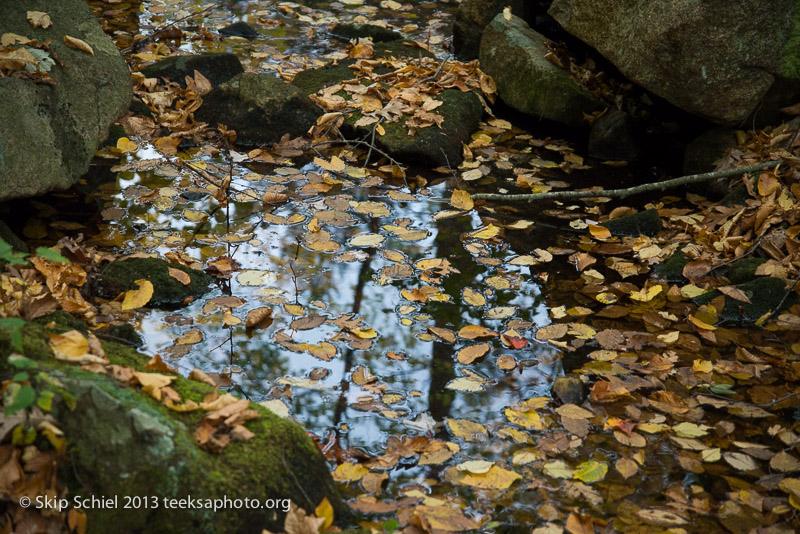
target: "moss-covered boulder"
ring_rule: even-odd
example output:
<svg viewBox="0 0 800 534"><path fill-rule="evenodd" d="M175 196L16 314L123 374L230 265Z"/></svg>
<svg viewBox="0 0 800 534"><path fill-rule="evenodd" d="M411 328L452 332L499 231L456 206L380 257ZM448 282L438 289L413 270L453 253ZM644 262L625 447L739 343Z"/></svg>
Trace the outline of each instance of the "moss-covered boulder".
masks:
<svg viewBox="0 0 800 534"><path fill-rule="evenodd" d="M402 35L395 31L384 27L371 24L343 23L338 23L331 30L331 34L339 38L349 40L359 38L370 38L374 43L392 41L396 41L402 39Z"/></svg>
<svg viewBox="0 0 800 534"><path fill-rule="evenodd" d="M188 298L201 296L209 290L211 278L203 272L183 266L170 264L163 260L155 258L129 258L109 264L95 282L94 288L95 294L103 298L114 299L121 293L138 288L137 280L144 279L148 280L153 284L154 294L146 306L156 308L172 308L180 306L185 303ZM170 275L169 268L180 270L189 275L190 283L186 285Z"/></svg>
<svg viewBox="0 0 800 534"><path fill-rule="evenodd" d="M122 533L250 533L268 529L281 532L289 501L311 512L325 497L333 506L337 517L342 518L346 513L325 462L313 442L300 426L252 403L250 407L260 414L244 426L256 435L247 441L233 441L218 454L207 453L195 444L194 431L203 414L201 410L189 412L172 411L136 386L127 386L105 375L81 370L79 366L55 360L45 340L47 329L39 324L27 324L23 329L24 354L38 365L37 376L48 376L33 383L37 390L58 390L51 410L67 440L67 451L58 474L71 508L75 498L117 498L107 507L85 507L89 534ZM147 357L116 344L104 343L105 352L113 364L143 370ZM179 377L170 385L182 398L200 402L214 387ZM0 372L10 372L11 335L0 329ZM39 447L47 447L43 437Z"/></svg>
<svg viewBox="0 0 800 534"><path fill-rule="evenodd" d="M221 123L237 132L236 143L245 146L256 146L275 143L285 134L296 136L303 136L322 113L321 109L296 87L271 74L242 73L216 88L204 97L204 103L195 114L195 118L214 126Z"/></svg>
<svg viewBox="0 0 800 534"><path fill-rule="evenodd" d="M441 126L428 126L417 131L414 135L410 135L404 120L380 123L385 131L384 135L375 135L374 139L377 147L400 161L417 165L430 166L457 166L463 159L461 144L467 142L477 127L484 110L479 97L472 92L464 92L454 89L446 89L434 98L444 103L433 111L443 117ZM298 73L292 83L309 95L323 88L354 77L352 70L345 65L309 70ZM361 112L356 111L346 115L340 131L348 139L362 139L371 135L373 126L356 126L356 122L362 117ZM350 96L342 90L339 95L346 99ZM380 47L376 45L376 52Z"/></svg>

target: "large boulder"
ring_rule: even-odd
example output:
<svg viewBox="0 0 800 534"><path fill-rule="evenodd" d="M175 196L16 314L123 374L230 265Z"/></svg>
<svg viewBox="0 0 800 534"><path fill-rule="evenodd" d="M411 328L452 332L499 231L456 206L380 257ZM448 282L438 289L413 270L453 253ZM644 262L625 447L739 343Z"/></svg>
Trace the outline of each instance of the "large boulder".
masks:
<svg viewBox="0 0 800 534"><path fill-rule="evenodd" d="M456 13L453 28L453 47L459 60L466 61L478 58L481 38L485 27L489 24L496 15L502 12L505 7L510 7L513 13L528 21L526 14L531 10L530 3L523 0L463 0Z"/></svg>
<svg viewBox="0 0 800 534"><path fill-rule="evenodd" d="M243 441L235 438L214 453L200 448L196 442L205 410L175 411L123 378L133 371L145 373L148 357L114 343L102 343L111 365L88 372L79 365L56 360L47 342L47 335L70 329L56 318L47 325L29 323L20 330L25 356L34 362L25 368L40 378L33 382L37 392L52 391L49 414L66 438L66 452L57 480L67 489L60 496L69 507L94 497L106 505L85 506L89 534L114 534L199 532L211 534L260 532L264 529L282 532L289 501L310 512L326 497L340 520L347 514L325 462L312 440L298 424L280 417L254 402L245 407L259 414L245 423L244 428L253 433ZM182 400L200 403L215 390L213 386L178 376L169 385ZM0 371L11 376L19 356L9 360L13 352L10 332L0 328ZM50 449L41 433L35 444L41 451ZM27 496L34 500L37 496L35 483L26 486ZM0 420L7 425L15 425L1 414ZM5 464L4 469L15 469L15 465Z"/></svg>
<svg viewBox="0 0 800 534"><path fill-rule="evenodd" d="M512 108L537 118L544 118L575 127L587 126L583 114L603 109L604 105L572 80L567 71L556 66L544 56L549 52L544 43L547 38L531 29L521 18L512 15L509 20L499 13L485 29L480 45L480 61L482 70L494 78L499 96Z"/></svg>
<svg viewBox="0 0 800 534"><path fill-rule="evenodd" d="M214 126L220 122L237 132L237 144L245 146L255 146L274 143L287 133L293 136L303 136L323 112L305 94L296 87L271 74L240 73L205 96L203 104L195 114L197 120L206 122Z"/></svg>
<svg viewBox="0 0 800 534"><path fill-rule="evenodd" d="M132 96L130 71L111 40L103 31L84 0L31 0L24 2L4 2L0 14L0 34L14 33L41 42L50 41L49 51L39 52L39 66L48 68L53 85L37 83L32 79L8 76L0 79L0 200L38 195L50 190L70 188L86 171L96 151L108 134L110 125L128 109ZM34 28L27 19L27 12L40 11L48 14L52 23L48 28ZM90 45L92 53L67 46L65 36L79 39Z"/></svg>
<svg viewBox="0 0 800 534"><path fill-rule="evenodd" d="M769 2L754 0L725 0L693 1L679 0L619 2L615 0L554 0L549 12L566 30L594 48L613 63L623 74L639 85L685 110L723 125L734 125L744 120L764 102L776 108L781 102L777 91L784 95L797 94L800 77L800 6L796 0L776 0ZM769 115L762 105L758 115Z"/></svg>

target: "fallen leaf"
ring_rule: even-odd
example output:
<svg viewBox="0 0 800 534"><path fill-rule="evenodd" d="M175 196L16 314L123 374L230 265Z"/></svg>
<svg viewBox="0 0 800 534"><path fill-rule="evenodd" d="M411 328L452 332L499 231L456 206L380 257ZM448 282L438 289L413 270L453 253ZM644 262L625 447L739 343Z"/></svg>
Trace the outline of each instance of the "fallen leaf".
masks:
<svg viewBox="0 0 800 534"><path fill-rule="evenodd" d="M67 46L73 48L80 50L94 56L94 52L91 46L83 40L66 35L64 35L63 39Z"/></svg>

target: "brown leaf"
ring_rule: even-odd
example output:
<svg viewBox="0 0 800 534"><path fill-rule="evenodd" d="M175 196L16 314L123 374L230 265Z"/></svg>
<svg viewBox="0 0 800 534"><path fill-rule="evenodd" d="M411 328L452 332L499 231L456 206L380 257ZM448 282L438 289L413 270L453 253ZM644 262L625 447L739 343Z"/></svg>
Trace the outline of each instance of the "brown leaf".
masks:
<svg viewBox="0 0 800 534"><path fill-rule="evenodd" d="M168 267L168 272L169 276L173 278L179 282L183 285L187 286L191 283L191 279L188 273L176 268Z"/></svg>
<svg viewBox="0 0 800 534"><path fill-rule="evenodd" d="M457 354L458 361L463 364L469 364L486 355L490 349L489 343L483 343L481 344L468 346L460 350Z"/></svg>
<svg viewBox="0 0 800 534"><path fill-rule="evenodd" d="M83 40L76 38L70 36L64 35L63 39L67 46L73 48L80 50L94 56L94 52L91 46Z"/></svg>

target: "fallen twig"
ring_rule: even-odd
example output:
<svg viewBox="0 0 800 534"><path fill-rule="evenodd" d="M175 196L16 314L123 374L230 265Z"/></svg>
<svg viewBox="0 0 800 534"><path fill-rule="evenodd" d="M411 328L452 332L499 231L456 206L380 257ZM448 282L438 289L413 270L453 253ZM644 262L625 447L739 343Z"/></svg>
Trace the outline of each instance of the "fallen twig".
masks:
<svg viewBox="0 0 800 534"><path fill-rule="evenodd" d="M623 189L584 191L559 191L535 194L514 194L510 195L486 193L472 195L473 200L499 200L511 202L528 202L542 200L575 199L608 197L609 198L621 198L646 192L663 190L681 185L695 183L757 171L782 164L784 160L773 160L753 165L680 177L660 182L643 184L629 188Z"/></svg>

